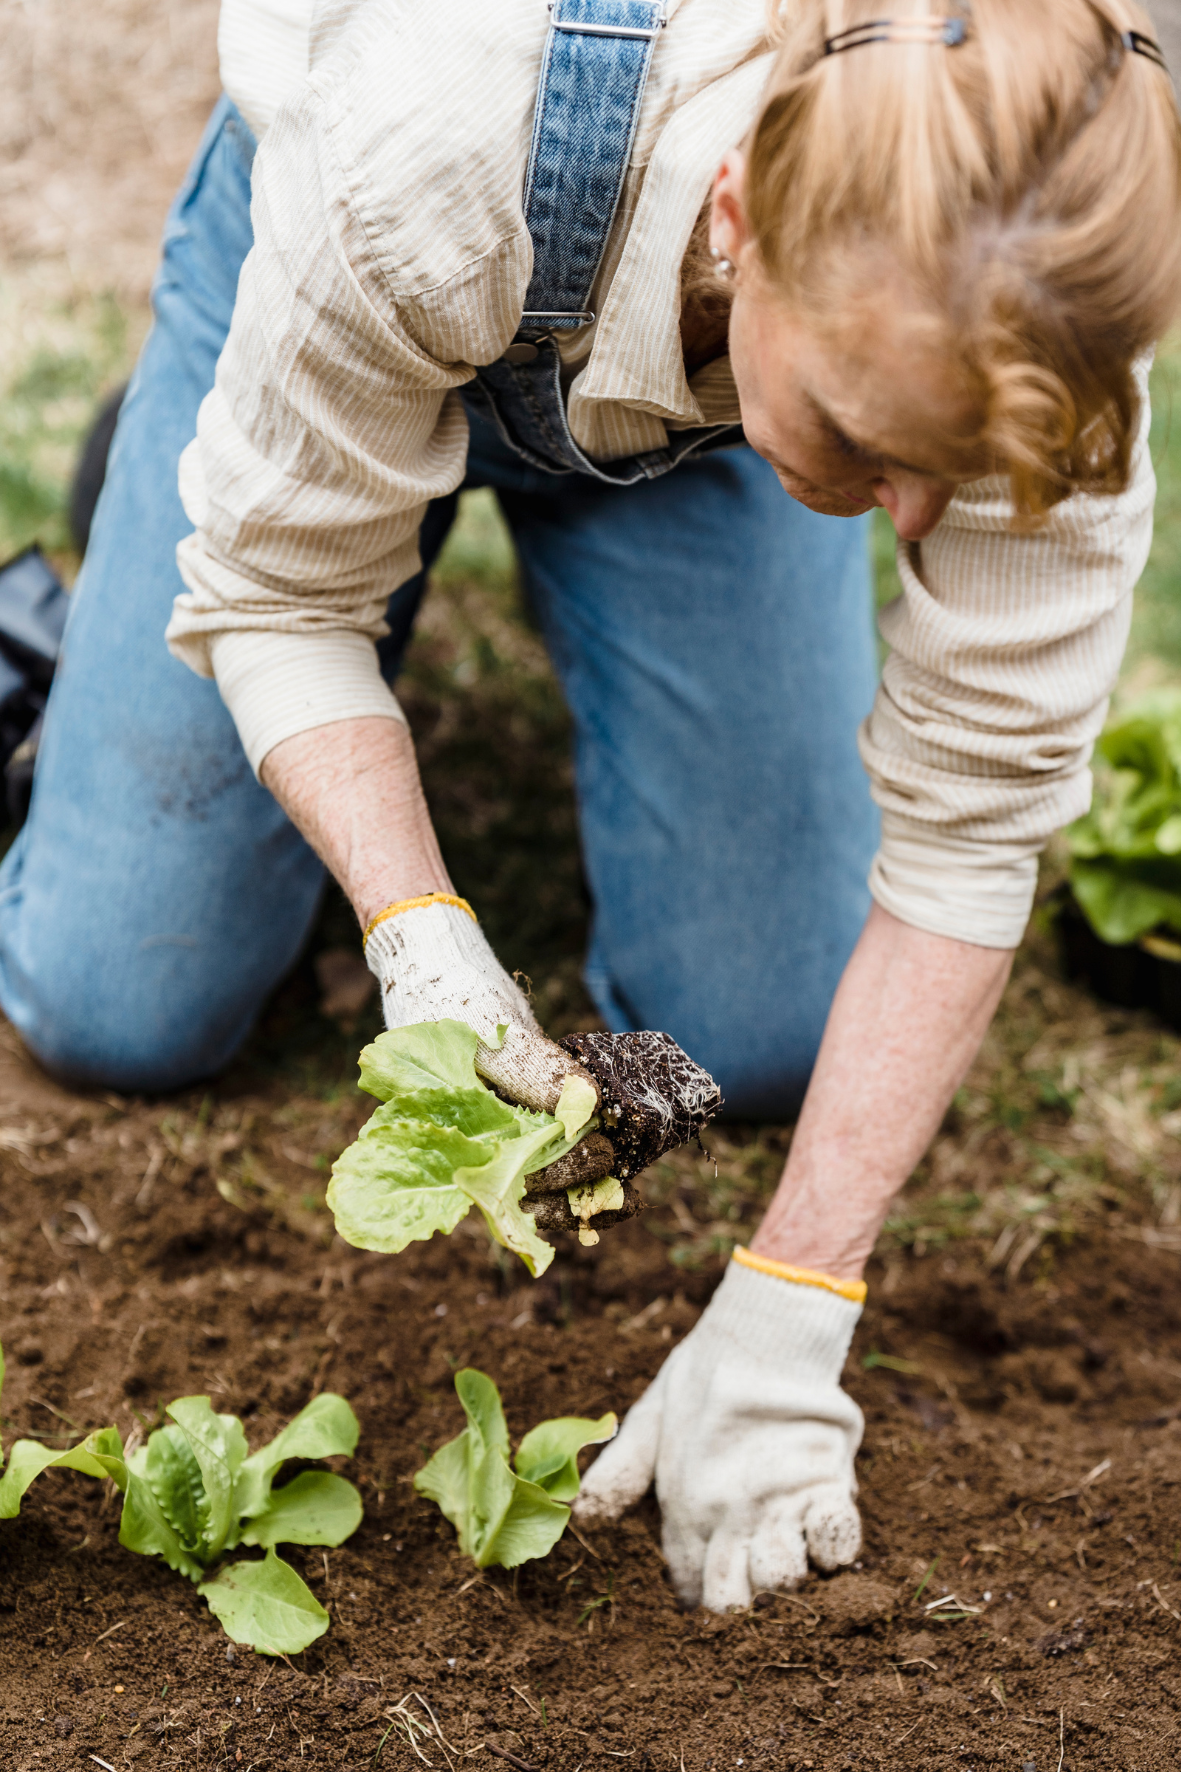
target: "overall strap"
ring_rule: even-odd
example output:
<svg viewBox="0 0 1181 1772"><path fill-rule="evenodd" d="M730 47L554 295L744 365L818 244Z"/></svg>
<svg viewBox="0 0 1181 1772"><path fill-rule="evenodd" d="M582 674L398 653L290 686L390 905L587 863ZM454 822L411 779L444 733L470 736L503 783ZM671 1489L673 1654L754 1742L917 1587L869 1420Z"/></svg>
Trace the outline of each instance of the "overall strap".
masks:
<svg viewBox="0 0 1181 1772"><path fill-rule="evenodd" d="M654 44L669 15L665 0L550 0L551 24L544 55L525 190L525 218L533 243L534 263L518 337L526 343L552 331L577 329L595 319L587 306L615 215L629 159Z"/></svg>

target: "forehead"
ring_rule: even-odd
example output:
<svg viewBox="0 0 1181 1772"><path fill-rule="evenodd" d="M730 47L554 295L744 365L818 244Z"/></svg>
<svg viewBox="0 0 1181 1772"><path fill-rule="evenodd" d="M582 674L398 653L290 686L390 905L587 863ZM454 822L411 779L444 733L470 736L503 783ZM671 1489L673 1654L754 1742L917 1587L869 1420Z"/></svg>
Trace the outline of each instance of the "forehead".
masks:
<svg viewBox="0 0 1181 1772"><path fill-rule="evenodd" d="M983 472L980 440L986 416L981 395L956 345L952 326L894 282L887 279L873 294L845 304L837 313L800 315L801 368L805 390L811 401L855 442L868 450L933 473Z"/></svg>

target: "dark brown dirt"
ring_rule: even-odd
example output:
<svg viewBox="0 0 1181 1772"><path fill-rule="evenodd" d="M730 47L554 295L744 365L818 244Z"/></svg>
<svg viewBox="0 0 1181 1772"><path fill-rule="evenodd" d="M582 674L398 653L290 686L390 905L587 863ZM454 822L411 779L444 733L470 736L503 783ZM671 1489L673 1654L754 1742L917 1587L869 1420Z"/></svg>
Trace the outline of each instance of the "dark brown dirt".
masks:
<svg viewBox="0 0 1181 1772"><path fill-rule="evenodd" d="M367 1111L360 1096L315 1100L247 1075L168 1106L68 1095L38 1076L9 1034L0 1065L0 1328L9 1360L5 1440L116 1421L126 1436L175 1395L206 1390L259 1440L322 1387L347 1393L363 1424L353 1475L367 1500L363 1527L340 1551L291 1553L334 1620L323 1642L287 1665L233 1652L188 1583L117 1546L117 1508L97 1483L63 1473L38 1480L18 1521L0 1525L0 1698L5 1768L77 1764L275 1767L418 1765L393 1708L414 1692L430 1705L451 1750L420 1739L427 1763L515 1764L577 1772L617 1756L641 1767L986 1768L1172 1768L1178 1763L1181 1344L1176 1254L1101 1235L1081 1235L1038 1275L1006 1283L971 1242L878 1263L847 1381L868 1416L861 1475L866 1544L860 1567L727 1619L680 1612L663 1575L653 1501L615 1530L564 1539L547 1562L475 1577L438 1512L411 1491L412 1472L462 1423L451 1374L474 1362L499 1382L515 1434L550 1414L625 1408L696 1319L721 1265L677 1270L666 1250L706 1163L681 1154L678 1197L584 1250L570 1244L538 1285L472 1228L394 1259L357 1253L336 1242L321 1207L324 1166ZM973 1612L944 1622L925 1609L946 1590Z"/></svg>

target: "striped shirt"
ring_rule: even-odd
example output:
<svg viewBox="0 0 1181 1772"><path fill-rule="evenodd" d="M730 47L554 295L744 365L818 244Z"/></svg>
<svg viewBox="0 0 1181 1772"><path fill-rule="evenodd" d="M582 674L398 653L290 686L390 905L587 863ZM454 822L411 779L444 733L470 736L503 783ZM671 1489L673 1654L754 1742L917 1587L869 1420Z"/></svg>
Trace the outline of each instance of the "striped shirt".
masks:
<svg viewBox="0 0 1181 1772"><path fill-rule="evenodd" d="M242 271L231 331L179 478L194 531L177 553L184 584L166 635L175 655L218 682L256 771L274 745L299 732L363 714L402 718L374 651L389 595L418 570L417 534L426 503L456 489L464 475L468 429L458 389L502 353L516 331L533 260L521 199L548 14L544 0L449 0L445 9L412 0L340 0L311 17L306 0L224 0L219 41L225 86L261 139L252 186L255 245ZM1071 498L1034 534L1014 534L1006 482L988 479L961 490L928 540L898 550L903 592L881 618L890 651L860 745L884 828L869 884L877 901L910 925L988 946L1015 946L1029 914L1039 851L1050 834L1089 805L1089 759L1126 641L1133 588L1148 554L1154 493L1145 402L1133 480L1119 498ZM572 435L590 458L605 461L665 446L669 431L740 419L728 358L686 377L679 333L681 260L719 161L750 127L769 68L765 0L679 0L656 46L618 214L591 301L595 323L561 341Z"/></svg>

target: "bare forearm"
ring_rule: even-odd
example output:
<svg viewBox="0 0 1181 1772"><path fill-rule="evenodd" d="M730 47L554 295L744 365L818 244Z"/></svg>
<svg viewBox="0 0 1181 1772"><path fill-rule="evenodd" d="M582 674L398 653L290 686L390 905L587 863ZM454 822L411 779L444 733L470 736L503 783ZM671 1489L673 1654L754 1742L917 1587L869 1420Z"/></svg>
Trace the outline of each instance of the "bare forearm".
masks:
<svg viewBox="0 0 1181 1772"><path fill-rule="evenodd" d="M326 725L283 741L265 757L261 779L346 891L363 925L391 902L428 892L453 892L427 809L409 729L395 719L365 718Z"/></svg>
<svg viewBox="0 0 1181 1772"><path fill-rule="evenodd" d="M890 1202L925 1150L976 1053L1008 979L1013 953L959 942L913 929L874 905L837 992L780 1187L753 1242L753 1249L770 1257L846 1278L860 1278Z"/></svg>

